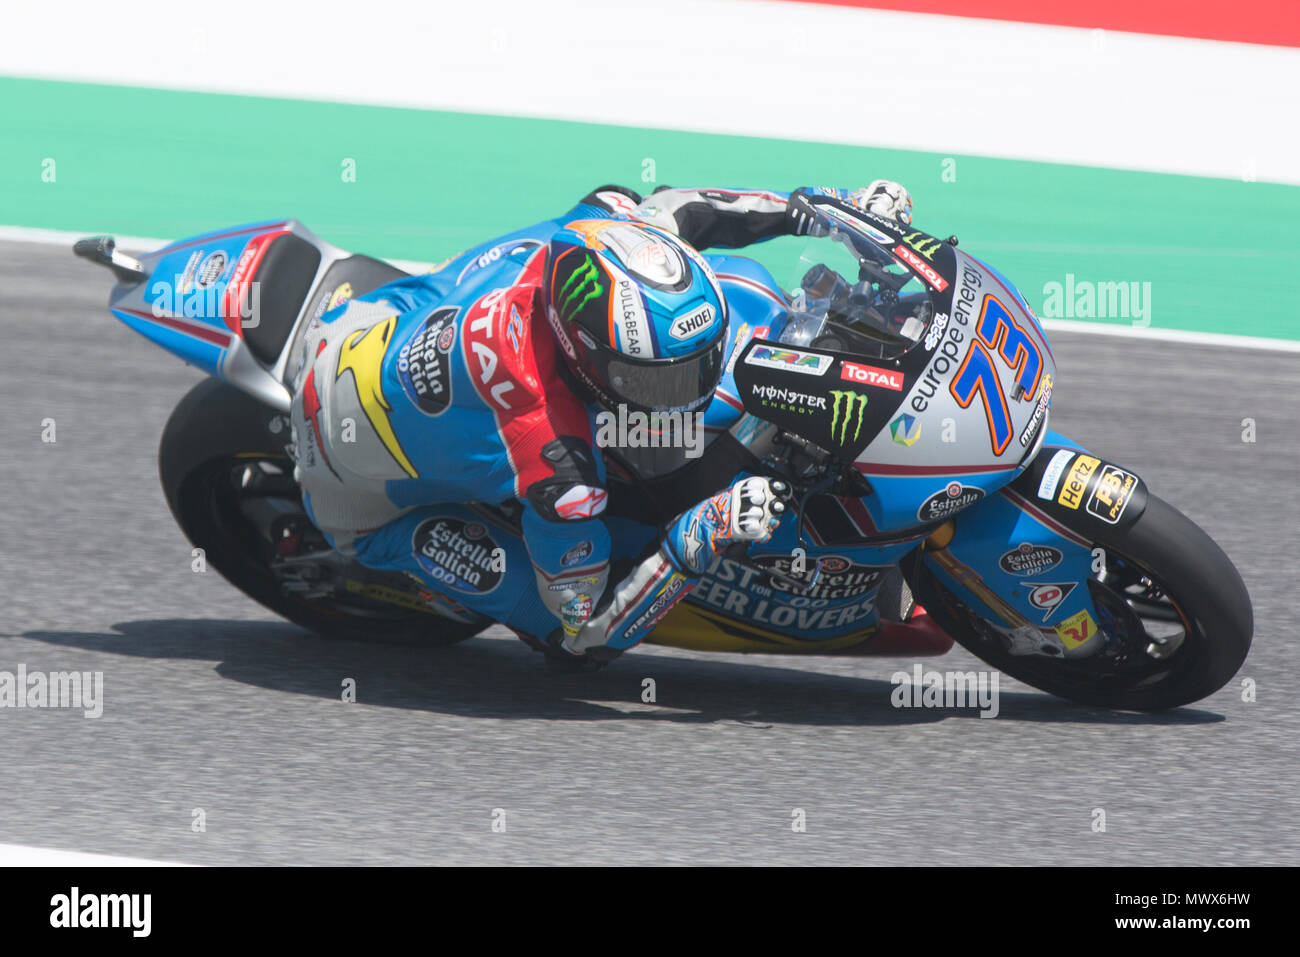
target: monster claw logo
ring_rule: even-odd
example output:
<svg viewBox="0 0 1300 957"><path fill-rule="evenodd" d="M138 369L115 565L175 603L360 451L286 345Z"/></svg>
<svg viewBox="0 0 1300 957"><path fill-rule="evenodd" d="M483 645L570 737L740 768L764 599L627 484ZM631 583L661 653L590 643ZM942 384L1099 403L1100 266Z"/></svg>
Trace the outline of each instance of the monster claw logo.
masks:
<svg viewBox="0 0 1300 957"><path fill-rule="evenodd" d="M584 261L569 277L559 290L559 306L562 318L566 321L571 321L586 303L600 296L603 290L599 280L600 272L593 260L588 255Z"/></svg>
<svg viewBox="0 0 1300 957"><path fill-rule="evenodd" d="M382 366L397 320L395 315L366 329L353 332L343 341L336 372L336 379L349 369L353 373L358 397L367 418L385 447L404 471L412 477L418 477L417 471L404 452L394 432L388 417L393 408L382 392Z"/></svg>
<svg viewBox="0 0 1300 957"><path fill-rule="evenodd" d="M864 394L851 391L833 390L829 394L833 397L831 432L833 438L843 446L849 441L857 441L860 435L864 414L869 398ZM854 432L851 440L846 436L850 421L855 421ZM856 418L853 412L856 404Z"/></svg>
<svg viewBox="0 0 1300 957"><path fill-rule="evenodd" d="M903 241L919 254L928 260L932 260L933 255L943 243L939 240L926 237L918 231L914 231L902 237Z"/></svg>

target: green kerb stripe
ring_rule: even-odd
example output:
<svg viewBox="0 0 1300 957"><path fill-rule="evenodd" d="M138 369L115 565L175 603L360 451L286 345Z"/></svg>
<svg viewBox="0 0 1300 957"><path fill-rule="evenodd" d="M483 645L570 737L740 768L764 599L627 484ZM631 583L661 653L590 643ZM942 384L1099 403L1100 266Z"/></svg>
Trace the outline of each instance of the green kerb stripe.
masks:
<svg viewBox="0 0 1300 957"><path fill-rule="evenodd" d="M435 261L513 228L558 214L594 186L615 181L648 192L657 184L792 187L811 184L862 185L879 176L899 180L914 191L919 228L941 236L958 234L962 248L1001 269L1042 313L1050 283L1090 284L1104 301L1109 283L1150 283L1149 320L1152 327L1300 339L1295 303L1300 295L1300 187L881 149L463 114L0 78L0 220L2 224L178 238L243 221L294 216L340 246L387 257ZM1105 124L1044 116L1043 136L1105 136ZM782 281L790 281L796 254L784 239L756 251ZM355 163L355 183L342 176L347 161Z"/></svg>

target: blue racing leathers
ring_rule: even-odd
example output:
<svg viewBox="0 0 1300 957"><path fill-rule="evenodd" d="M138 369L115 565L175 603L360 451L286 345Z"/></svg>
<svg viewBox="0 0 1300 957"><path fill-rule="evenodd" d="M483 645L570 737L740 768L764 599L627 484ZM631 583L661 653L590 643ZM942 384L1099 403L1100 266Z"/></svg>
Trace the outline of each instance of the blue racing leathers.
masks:
<svg viewBox="0 0 1300 957"><path fill-rule="evenodd" d="M611 554L611 535L604 516L607 494L594 410L568 386L541 299L541 273L548 239L567 223L578 219L635 217L673 230L695 246L736 246L800 230L787 194L753 190L661 190L644 202L630 190L610 186L593 192L568 213L469 250L424 275L405 278L348 301L343 290L330 301L345 300L311 322L299 355L291 413L296 473L308 514L337 550L369 567L407 572L425 586L430 603L454 618L502 622L530 640L581 652L602 646L618 651L640 641L721 551L735 542L762 540L779 520L778 494L762 479L740 482L688 511L637 556ZM611 579L611 558L632 569Z"/></svg>

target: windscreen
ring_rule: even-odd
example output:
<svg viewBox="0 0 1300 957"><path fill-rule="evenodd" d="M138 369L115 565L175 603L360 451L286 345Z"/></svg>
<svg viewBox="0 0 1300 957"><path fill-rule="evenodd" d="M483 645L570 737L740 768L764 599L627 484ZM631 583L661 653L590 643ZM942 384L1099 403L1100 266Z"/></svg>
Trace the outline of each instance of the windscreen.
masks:
<svg viewBox="0 0 1300 957"><path fill-rule="evenodd" d="M781 336L782 343L850 353L869 358L894 359L914 348L924 337L936 312L930 290L917 274L925 275L926 262L905 240L910 236L923 251L939 241L882 219L877 227L839 204L819 206L815 234L807 238L792 276L786 278L791 300L790 317ZM891 228L898 234L890 236L884 229Z"/></svg>

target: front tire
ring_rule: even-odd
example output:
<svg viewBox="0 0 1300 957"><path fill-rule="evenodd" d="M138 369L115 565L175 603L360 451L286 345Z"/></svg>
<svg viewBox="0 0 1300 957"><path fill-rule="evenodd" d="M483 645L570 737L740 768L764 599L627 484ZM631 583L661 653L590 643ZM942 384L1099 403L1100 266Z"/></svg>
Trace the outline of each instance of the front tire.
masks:
<svg viewBox="0 0 1300 957"><path fill-rule="evenodd" d="M1089 581L1100 624L1107 637L1107 651L1086 659L1064 659L1014 655L921 563L922 592L927 609L959 643L997 669L1034 687L1075 702L1118 710L1157 711L1189 704L1220 690L1239 670L1249 651L1253 630L1253 614L1249 595L1239 573L1219 546L1192 521L1163 500L1149 494L1145 510L1129 528L1100 533L1094 545L1105 550L1105 574ZM1152 640L1147 618L1174 624L1174 636Z"/></svg>

